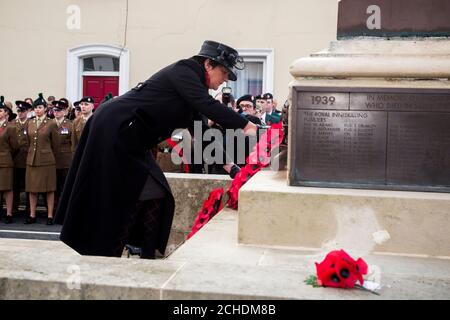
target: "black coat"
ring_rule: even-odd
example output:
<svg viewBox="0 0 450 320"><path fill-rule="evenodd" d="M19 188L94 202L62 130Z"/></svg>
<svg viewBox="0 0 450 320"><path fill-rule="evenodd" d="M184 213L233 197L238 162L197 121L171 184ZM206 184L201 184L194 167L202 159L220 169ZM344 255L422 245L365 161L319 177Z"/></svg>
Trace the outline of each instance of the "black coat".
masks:
<svg viewBox="0 0 450 320"><path fill-rule="evenodd" d="M168 191L163 205L162 226L157 248L160 252L164 252L170 232L174 209L174 199L163 173L153 159L146 158L147 150L170 137L175 129L188 127L198 115L202 114L228 128L244 128L248 121L208 95L204 68L193 59L186 59L173 64L163 69L125 94L101 104L88 121L84 129L71 166L56 214L56 223L63 224L60 239L81 254L92 255L112 256L116 250L118 241L134 210L140 194L149 174Z"/></svg>

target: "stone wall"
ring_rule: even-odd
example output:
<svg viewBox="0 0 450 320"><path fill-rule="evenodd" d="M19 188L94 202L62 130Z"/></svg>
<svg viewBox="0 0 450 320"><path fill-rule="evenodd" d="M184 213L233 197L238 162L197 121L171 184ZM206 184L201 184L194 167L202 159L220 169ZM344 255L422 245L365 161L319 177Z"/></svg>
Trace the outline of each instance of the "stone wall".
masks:
<svg viewBox="0 0 450 320"><path fill-rule="evenodd" d="M190 231L193 223L201 207L211 191L216 188L222 187L226 191L227 186L232 182L228 175L215 175L175 173L165 173L175 199L175 213L172 226L172 230L184 233L186 236Z"/></svg>

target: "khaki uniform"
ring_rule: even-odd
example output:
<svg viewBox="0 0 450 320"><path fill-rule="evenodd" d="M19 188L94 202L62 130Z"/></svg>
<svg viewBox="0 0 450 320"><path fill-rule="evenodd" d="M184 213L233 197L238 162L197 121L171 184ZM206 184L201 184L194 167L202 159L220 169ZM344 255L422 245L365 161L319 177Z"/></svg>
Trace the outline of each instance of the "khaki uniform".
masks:
<svg viewBox="0 0 450 320"><path fill-rule="evenodd" d="M27 119L22 123L18 118L12 122L14 129L14 140L17 145L18 149L13 159L14 163L14 179L13 184L14 198L13 196L14 201L13 208L17 213L19 205L20 199L20 192L25 190L26 161L28 152L28 137L27 128L29 119ZM26 206L28 207L30 201L26 200Z"/></svg>
<svg viewBox="0 0 450 320"><path fill-rule="evenodd" d="M17 152L13 160L15 168L21 168L26 169L26 162L28 151L28 132L27 134L28 119L22 124L18 118L12 122L14 129L14 138L15 142L18 147Z"/></svg>
<svg viewBox="0 0 450 320"><path fill-rule="evenodd" d="M0 191L12 190L13 186L13 169L14 165L13 158L13 154L18 147L14 144L13 134L14 136L14 127L6 121L0 126Z"/></svg>
<svg viewBox="0 0 450 320"><path fill-rule="evenodd" d="M73 125L72 144L72 151L75 152L77 146L80 140L82 132L87 121L82 116L74 120Z"/></svg>
<svg viewBox="0 0 450 320"><path fill-rule="evenodd" d="M71 121L65 118L60 125L57 125L58 141L58 147L55 153L56 169L69 169L72 159L72 145L73 125Z"/></svg>
<svg viewBox="0 0 450 320"><path fill-rule="evenodd" d="M38 128L36 118L28 122L28 135L29 147L27 157L26 184L26 191L36 193L52 192L56 190L56 163L54 154L57 150L58 146L58 140L57 125L54 119L44 118L44 119Z"/></svg>
<svg viewBox="0 0 450 320"><path fill-rule="evenodd" d="M55 198L57 204L61 193L65 182L72 159L72 145L73 125L71 121L67 119L63 119L60 124L55 120L57 124L58 140L58 147L55 153L57 184L56 196Z"/></svg>

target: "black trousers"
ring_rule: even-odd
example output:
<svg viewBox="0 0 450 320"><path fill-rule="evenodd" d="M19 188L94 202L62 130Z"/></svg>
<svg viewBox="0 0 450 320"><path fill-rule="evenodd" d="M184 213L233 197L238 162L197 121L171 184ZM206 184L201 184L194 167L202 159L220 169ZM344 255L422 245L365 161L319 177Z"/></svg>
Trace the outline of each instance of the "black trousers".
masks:
<svg viewBox="0 0 450 320"><path fill-rule="evenodd" d="M13 173L13 212L17 214L20 201L20 195L22 191L25 191L25 183L26 169L24 168L14 168ZM30 210L29 197L29 193L26 193L25 213L28 217Z"/></svg>
<svg viewBox="0 0 450 320"><path fill-rule="evenodd" d="M142 248L140 257L143 259L154 259L159 237L161 224L161 203L163 199L153 199L151 200L139 201L136 206L136 210L132 213L128 224L124 227L118 240L118 243L115 252L113 256L120 257L126 244Z"/></svg>
<svg viewBox="0 0 450 320"><path fill-rule="evenodd" d="M63 190L64 184L68 174L69 169L68 168L66 169L56 169L57 181L57 188L55 194L55 208L56 208Z"/></svg>

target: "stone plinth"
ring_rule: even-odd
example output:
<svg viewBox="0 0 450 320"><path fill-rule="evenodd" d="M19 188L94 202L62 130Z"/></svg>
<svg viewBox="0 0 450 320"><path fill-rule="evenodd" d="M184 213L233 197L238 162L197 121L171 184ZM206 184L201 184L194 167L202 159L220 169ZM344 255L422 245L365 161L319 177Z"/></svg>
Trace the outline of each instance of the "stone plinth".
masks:
<svg viewBox="0 0 450 320"><path fill-rule="evenodd" d="M286 172L260 171L239 192L239 217L238 240L241 244L272 246L280 246L317 249L334 248L340 247L365 253L381 252L386 253L427 256L450 256L450 194L444 193L372 190L301 187L286 186Z"/></svg>
<svg viewBox="0 0 450 320"><path fill-rule="evenodd" d="M194 236L166 260L148 260L81 256L59 241L51 241L8 239L0 239L0 299L115 299L295 299L450 299L450 259L430 259L373 255L362 256L368 264L370 273L365 279L381 283L380 296L360 290L346 290L330 288L314 288L302 282L316 271L314 263L322 261L327 252L320 252L244 246L237 244L237 213L226 208L217 215ZM355 258L358 253L347 251Z"/></svg>

